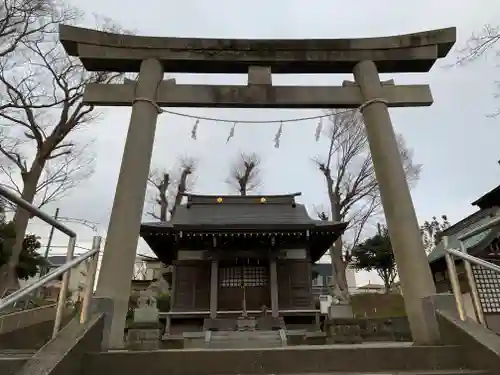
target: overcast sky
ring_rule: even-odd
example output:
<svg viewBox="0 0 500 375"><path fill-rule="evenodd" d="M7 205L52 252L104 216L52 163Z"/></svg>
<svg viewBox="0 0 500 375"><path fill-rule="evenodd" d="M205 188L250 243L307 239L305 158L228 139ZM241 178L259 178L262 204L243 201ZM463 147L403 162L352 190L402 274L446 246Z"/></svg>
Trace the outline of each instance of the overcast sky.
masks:
<svg viewBox="0 0 500 375"><path fill-rule="evenodd" d="M118 0L71 0L72 4L89 13L97 13L111 18L121 26L142 35L184 37L253 38L340 38L394 35L452 26L458 27L458 46L462 46L468 37L487 23L500 24L500 3L496 0L423 0L417 1L385 0L381 2L362 0L341 1L337 0L286 0L281 1L255 0L248 2L237 0L143 0L139 2ZM454 61L453 54L444 61L440 61L429 74L384 75L383 79L393 78L397 84L430 83L435 102L431 107L418 109L408 108L390 110L396 132L403 134L409 147L414 150L414 162L424 164L421 179L412 192L418 217L423 221L435 215L447 214L453 223L473 211L470 201L500 183L498 140L500 136L500 118L491 119L487 117L500 103L494 100L494 79L500 79L500 73L494 60L481 60L467 67L451 68L445 66ZM277 129L276 124L241 125L237 127L234 138L226 145L230 124L211 122L200 122L197 141L189 139L194 120L162 113L158 123L153 160L153 167L172 168L179 156L190 155L200 159L199 170L194 192L214 194L230 192L224 182L230 160L240 151L259 152L264 162L262 193L277 193L302 192L300 199L312 211L313 206L326 202L325 186L321 175L316 171L310 158L325 153L327 144L313 140L317 121L305 121L285 125L279 149L274 148L273 139ZM60 206L61 215L98 222L100 235L105 235L117 180L130 113L130 108L105 108L100 121L92 125L81 137L95 140L96 170L93 176L63 200L46 208L50 212ZM178 109L183 113L235 120L279 120L320 114L319 110ZM273 76L273 83L304 85L339 85L345 79L353 79L350 75L301 76ZM246 76L198 75L175 76L179 83L223 83L246 84ZM79 235L79 246L88 247L93 231L80 225L72 225ZM34 221L30 229L45 237L49 230ZM61 246L65 244L65 237L57 234L55 244ZM141 242L139 252L148 252L148 246ZM368 279L365 274L358 277L360 284Z"/></svg>

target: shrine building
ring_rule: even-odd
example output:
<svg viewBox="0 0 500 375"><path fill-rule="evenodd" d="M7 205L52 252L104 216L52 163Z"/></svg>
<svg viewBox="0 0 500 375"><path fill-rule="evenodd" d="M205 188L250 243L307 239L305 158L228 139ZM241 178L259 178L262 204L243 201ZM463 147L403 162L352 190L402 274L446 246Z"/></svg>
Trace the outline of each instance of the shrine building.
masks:
<svg viewBox="0 0 500 375"><path fill-rule="evenodd" d="M459 238L465 234L500 217L500 184L471 203L478 210L442 231L439 236L448 236L448 247L455 249L460 249L460 243ZM476 285L482 311L487 327L500 335L500 275L495 272L484 267L472 264L472 272L474 281ZM463 250L471 255L496 265L500 265L500 227L497 226L477 234L463 241ZM428 257L438 293L448 293L452 292L450 279L445 257L444 242L440 241L430 253ZM455 261L466 314L473 320L478 320L473 305L473 297L467 279L463 262L456 257Z"/></svg>
<svg viewBox="0 0 500 375"><path fill-rule="evenodd" d="M262 196L232 196L187 195L187 203L179 206L170 222L143 223L141 227L141 235L164 265L172 265L171 310L168 314L168 329L173 333L211 329L234 329L238 317L260 317L265 315L274 327L255 327L265 329L313 324L316 314L312 290L312 264L320 259L340 235L345 231L347 224L313 219L309 216L304 205L295 202L297 194Z"/></svg>

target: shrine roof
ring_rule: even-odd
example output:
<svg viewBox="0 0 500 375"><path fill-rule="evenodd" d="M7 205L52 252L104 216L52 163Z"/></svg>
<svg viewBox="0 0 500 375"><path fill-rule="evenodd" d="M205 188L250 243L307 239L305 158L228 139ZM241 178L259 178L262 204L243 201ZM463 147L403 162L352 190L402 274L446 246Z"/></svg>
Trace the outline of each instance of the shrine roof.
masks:
<svg viewBox="0 0 500 375"><path fill-rule="evenodd" d="M307 247L312 261L317 261L346 229L347 223L325 221L312 219L308 214L304 205L295 202L295 197L301 194L290 194L286 195L218 196L212 195L188 195L186 204L178 206L172 219L168 222L142 223L140 234L160 260L166 264L171 264L178 246L188 246L190 242L197 248L206 246L211 247L213 238L220 237L231 238L241 244L256 238L266 238L270 241L278 237L285 240L275 246L288 246L292 244L302 243ZM265 247L269 246L259 241L256 247Z"/></svg>
<svg viewBox="0 0 500 375"><path fill-rule="evenodd" d="M500 210L498 206L478 211L468 216L457 223L444 230L441 234L443 236L448 236L448 247L455 249L460 249L460 243L458 238L471 231L491 221L500 216ZM477 234L463 241L464 247L467 251L473 255L478 251L481 250L492 242L496 238L500 235L500 228L492 228ZM445 253L443 240L441 240L428 255L428 261L431 264L444 260Z"/></svg>
<svg viewBox="0 0 500 375"><path fill-rule="evenodd" d="M481 209L486 209L497 206L497 207L500 206L500 185L493 189L483 195L477 199L473 202L471 204L480 208Z"/></svg>
<svg viewBox="0 0 500 375"><path fill-rule="evenodd" d="M295 197L301 194L297 193L284 195L263 195L241 196L231 195L227 196L205 195L187 195L187 203L179 206L171 220L167 222L144 223L141 228L141 232L156 231L163 229L167 231L176 230L212 231L223 230L264 230L291 229L330 228L334 226L343 231L344 224L312 219L309 215L304 205L295 202Z"/></svg>

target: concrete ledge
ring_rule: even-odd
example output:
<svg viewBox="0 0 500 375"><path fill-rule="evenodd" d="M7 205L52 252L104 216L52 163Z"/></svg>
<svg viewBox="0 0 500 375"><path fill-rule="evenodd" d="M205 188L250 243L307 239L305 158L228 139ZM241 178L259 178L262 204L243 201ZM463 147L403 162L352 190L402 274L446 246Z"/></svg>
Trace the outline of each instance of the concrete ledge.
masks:
<svg viewBox="0 0 500 375"><path fill-rule="evenodd" d="M6 333L0 335L0 352L4 350L27 350L36 351L45 345L51 338L54 324L54 320L47 320L41 322L32 324L16 330ZM67 314L62 318L61 326L64 327L73 318L75 314Z"/></svg>
<svg viewBox="0 0 500 375"><path fill-rule="evenodd" d="M94 314L88 322L80 325L78 317L74 318L68 325L61 330L58 336L50 341L30 358L15 375L55 375L80 374L81 364L84 354L88 352L99 351L101 347L104 323L104 314Z"/></svg>
<svg viewBox="0 0 500 375"><path fill-rule="evenodd" d="M465 321L460 320L457 314L446 310L439 310L436 312L441 337L441 341L445 344L452 343L460 345L461 353L466 365L470 368L481 370L489 370L493 374L497 374L500 367L500 337L492 331L477 323L469 319Z"/></svg>
<svg viewBox="0 0 500 375"><path fill-rule="evenodd" d="M10 313L0 316L0 335L30 326L41 322L54 320L56 313L56 304L49 305Z"/></svg>
<svg viewBox="0 0 500 375"><path fill-rule="evenodd" d="M375 38L291 40L253 40L153 37L116 34L65 25L59 25L60 39L68 54L80 57L87 70L96 71L138 72L141 61L148 58L156 58L162 62L166 72L193 73L247 73L249 66L270 66L273 73L351 73L357 62L368 59L375 61L380 72L426 72L431 68L436 59L445 57L456 40L456 28L448 28L409 34Z"/></svg>
<svg viewBox="0 0 500 375"><path fill-rule="evenodd" d="M129 375L148 372L152 374L187 375L275 374L290 374L321 373L325 374L337 371L341 373L392 373L417 369L421 371L430 370L462 368L462 360L456 347L449 346L423 347L391 344L393 345L382 345L375 346L351 345L328 346L320 345L285 347L279 347L264 349L192 349L132 352L113 352L90 354L85 356L83 374L118 374Z"/></svg>

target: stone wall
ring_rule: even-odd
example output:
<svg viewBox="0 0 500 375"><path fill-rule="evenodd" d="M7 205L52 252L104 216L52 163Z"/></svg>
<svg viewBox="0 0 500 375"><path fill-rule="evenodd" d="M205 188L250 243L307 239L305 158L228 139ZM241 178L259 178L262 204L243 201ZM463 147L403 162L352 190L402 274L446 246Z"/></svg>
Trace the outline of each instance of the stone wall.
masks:
<svg viewBox="0 0 500 375"><path fill-rule="evenodd" d="M0 335L20 329L30 325L54 319L56 314L56 304L25 310L10 313L0 316Z"/></svg>
<svg viewBox="0 0 500 375"><path fill-rule="evenodd" d="M31 314L25 314L26 319L19 328L12 330L11 329L7 330L5 325L6 332L0 332L0 349L31 350L37 350L47 343L51 339L54 323L55 311L51 311L50 315L46 310L47 316L47 320L33 320L31 321L28 319L34 316ZM65 314L62 321L62 328L71 320L74 315L73 310L68 310Z"/></svg>
<svg viewBox="0 0 500 375"><path fill-rule="evenodd" d="M325 330L330 338L334 341L341 341L354 342L361 341L365 342L386 341L412 341L411 333L407 317L395 317L393 318L364 318L342 319L333 319L325 322L326 329Z"/></svg>

